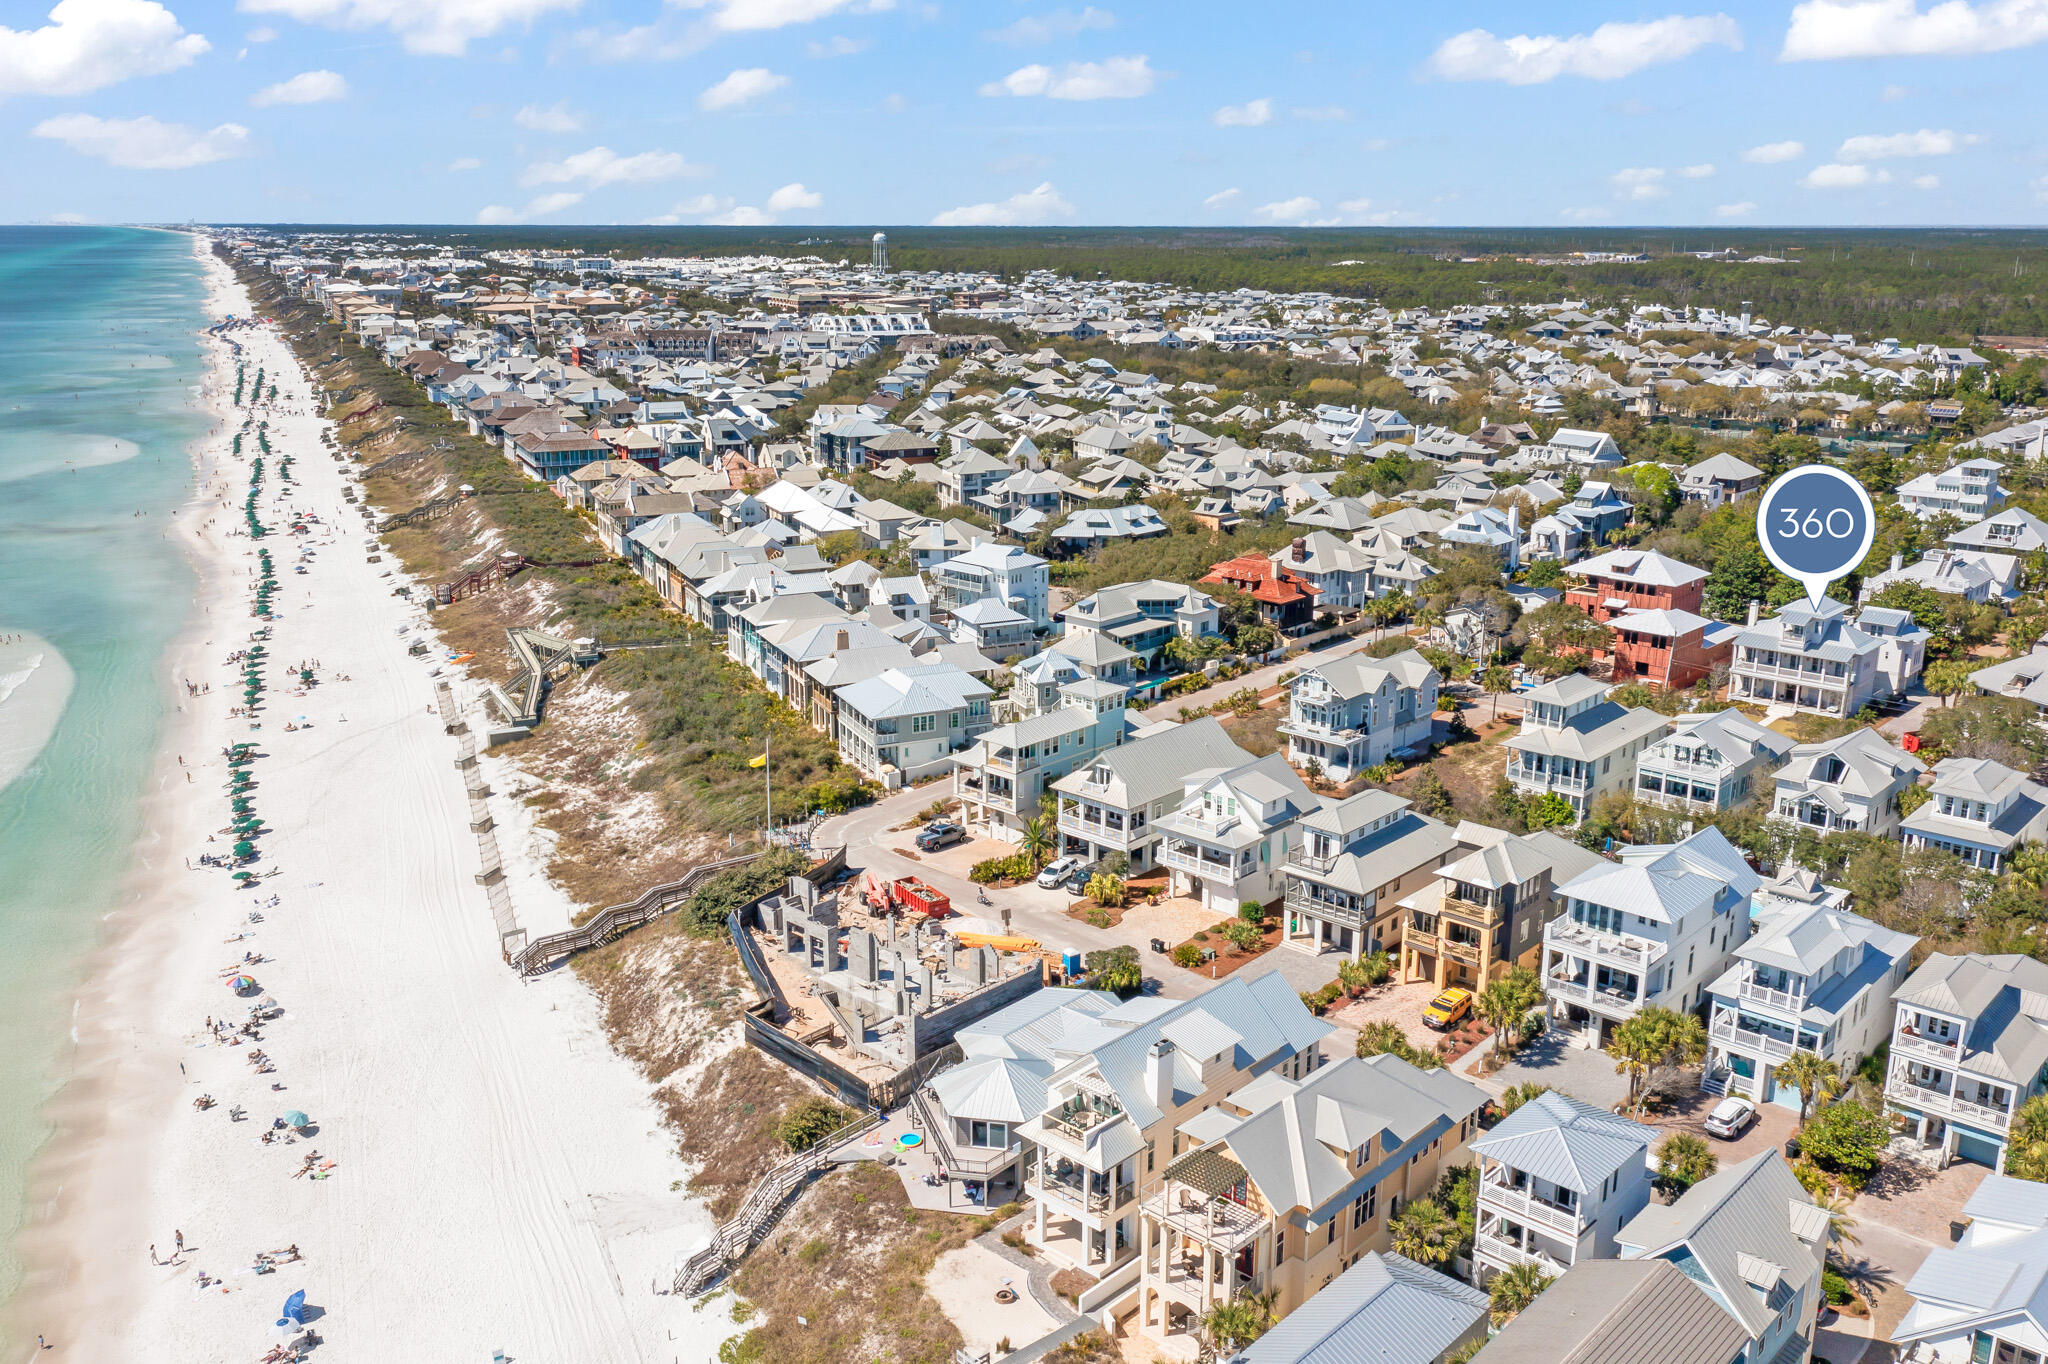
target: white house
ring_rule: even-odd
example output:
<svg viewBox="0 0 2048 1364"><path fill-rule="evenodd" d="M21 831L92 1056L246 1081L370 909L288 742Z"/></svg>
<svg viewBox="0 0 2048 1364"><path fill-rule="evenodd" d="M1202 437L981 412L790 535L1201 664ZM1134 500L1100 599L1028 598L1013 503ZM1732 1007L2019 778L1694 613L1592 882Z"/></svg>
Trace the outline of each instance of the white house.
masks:
<svg viewBox="0 0 2048 1364"><path fill-rule="evenodd" d="M1473 1264L1478 1283L1518 1264L1533 1263L1552 1275L1560 1274L1581 1260L1613 1259L1621 1227L1648 1205L1651 1189L1649 1149L1658 1136L1656 1130L1551 1089L1526 1103L1470 1145L1478 1168Z"/></svg>
<svg viewBox="0 0 2048 1364"><path fill-rule="evenodd" d="M1851 718L1867 706L1904 691L1922 671L1928 637L1904 611L1866 607L1852 621L1848 607L1830 598L1813 607L1803 599L1784 607L1776 618L1752 624L1736 636L1730 670L1729 701Z"/></svg>
<svg viewBox="0 0 2048 1364"><path fill-rule="evenodd" d="M1798 913L1779 916L1736 949L1736 963L1712 985L1708 1059L1701 1084L1712 1093L1733 1093L1796 1110L1800 1103L1799 1091L1776 1081L1776 1069L1796 1051L1808 1051L1837 1064L1845 1079L1863 1058L1885 1044L1892 1031L1891 995L1906 980L1915 937L1888 929L1844 910L1815 906Z"/></svg>
<svg viewBox="0 0 2048 1364"><path fill-rule="evenodd" d="M1524 795L1559 794L1582 819L1599 796L1632 788L1637 755L1660 739L1670 724L1668 718L1648 708L1628 708L1608 699L1610 686L1574 672L1528 691L1521 730L1505 744L1509 751L1505 775Z"/></svg>
<svg viewBox="0 0 2048 1364"><path fill-rule="evenodd" d="M1555 1016L1566 1025L1580 1029L1585 1046L1604 1045L1610 1029L1652 1003L1682 1013L1696 1010L1750 930L1750 898L1760 882L1739 851L1712 825L1675 844L1623 847L1618 863L1592 869L1557 888L1566 911L1545 926L1542 982Z"/></svg>
<svg viewBox="0 0 2048 1364"><path fill-rule="evenodd" d="M1124 856L1132 872L1143 872L1155 866L1160 835L1159 821L1179 808L1184 790L1183 775L1192 771L1234 768L1252 760L1253 755L1233 743L1218 720L1207 715L1183 725L1172 725L1100 752L1088 763L1052 783L1060 799L1058 822L1063 854L1084 856L1092 863L1117 854Z"/></svg>
<svg viewBox="0 0 2048 1364"><path fill-rule="evenodd" d="M1185 775L1180 807L1156 821L1162 839L1159 858L1169 869L1172 894L1196 898L1216 914L1235 914L1242 902L1270 903L1281 898L1281 869L1300 837L1294 825L1320 803L1297 774L1277 752L1224 770L1196 770Z"/></svg>
<svg viewBox="0 0 2048 1364"><path fill-rule="evenodd" d="M1941 514L1953 515L1967 524L1980 521L2002 508L2006 491L1997 483L2004 466L1997 461L1979 458L1964 461L1937 473L1919 475L1899 485L1895 493L1902 508L1924 521Z"/></svg>
<svg viewBox="0 0 2048 1364"><path fill-rule="evenodd" d="M2039 1364L2048 1359L2048 1185L1992 1173L1983 1180L1963 1206L1964 1231L1954 1246L1935 1246L1905 1285L1913 1303L1890 1336L1905 1358L1929 1364Z"/></svg>
<svg viewBox="0 0 2048 1364"><path fill-rule="evenodd" d="M1698 812L1716 812L1742 805L1794 748L1790 737L1756 723L1732 708L1717 712L1682 714L1671 718L1671 730L1638 754L1635 769L1635 796L1640 800Z"/></svg>
<svg viewBox="0 0 2048 1364"><path fill-rule="evenodd" d="M2021 1104L2043 1091L2044 1070L2048 1070L2048 965L2024 955L1954 955L1934 952L1894 992L1895 1013L1885 1093L1886 1111L1909 1126L1920 1150L1943 1165L1955 1158L2002 1169L2010 1124Z"/></svg>
<svg viewBox="0 0 2048 1364"><path fill-rule="evenodd" d="M1774 777L1772 817L1793 822L1821 834L1849 830L1890 836L1900 827L1899 794L1928 769L1920 759L1892 745L1877 730L1864 728L1825 742L1796 746Z"/></svg>
<svg viewBox="0 0 2048 1364"><path fill-rule="evenodd" d="M1420 653L1410 649L1381 660L1359 654L1304 668L1290 683L1289 714L1278 730L1288 738L1288 760L1299 768L1314 762L1333 780L1342 782L1400 752L1420 748L1431 741L1440 677Z"/></svg>
<svg viewBox="0 0 2048 1364"><path fill-rule="evenodd" d="M1902 820L1903 840L1909 848L1930 848L1953 853L1970 865L1995 874L2019 844L2040 841L2048 834L2048 791L2021 773L1985 758L1949 758L1935 764L1931 798Z"/></svg>

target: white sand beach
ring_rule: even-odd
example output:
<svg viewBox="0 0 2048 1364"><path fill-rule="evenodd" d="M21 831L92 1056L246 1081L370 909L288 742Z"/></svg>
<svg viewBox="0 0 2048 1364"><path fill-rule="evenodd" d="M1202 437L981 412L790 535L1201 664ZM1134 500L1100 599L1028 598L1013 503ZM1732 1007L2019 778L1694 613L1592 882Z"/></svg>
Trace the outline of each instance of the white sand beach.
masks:
<svg viewBox="0 0 2048 1364"><path fill-rule="evenodd" d="M179 515L202 586L165 680L179 698L153 791L133 898L114 916L77 1011L75 1078L59 1099L22 1250L30 1272L7 1325L17 1344L47 1334L50 1360L260 1361L286 1296L304 1289L323 1364L488 1360L497 1349L520 1361L709 1361L731 1325L652 1289L710 1231L707 1214L674 1187L686 1176L641 1078L605 1044L590 994L567 972L524 983L501 961L451 739L431 709L433 653L409 657L398 629L422 618L396 596L392 561L366 562L364 520L341 496L346 476L322 445L305 378L274 330L247 327L233 336L280 389L267 415L272 450L293 456L291 485L267 462L260 509L279 581L260 730L227 712L240 698L232 652L249 647L255 548L240 519L254 438L232 459L234 359L219 339L206 400L222 418L200 453L202 498ZM255 742L253 806L265 824L253 892L197 859L227 849L226 744ZM218 1044L204 1023L249 1015L225 982L250 952L247 970L284 1012L241 1047ZM521 895L549 884L516 826L500 834ZM214 316L248 313L247 296L208 255ZM311 1117L310 1136L265 1146L273 1118L292 1109ZM257 1275L257 1254L294 1245L304 1258ZM311 659L319 681L298 696L287 667ZM566 905L533 904L522 921L558 922ZM288 534L292 509L316 515L310 535ZM260 1076L247 1058L259 1045L276 1069ZM316 1149L319 1178L293 1176ZM188 699L185 681L213 688Z"/></svg>

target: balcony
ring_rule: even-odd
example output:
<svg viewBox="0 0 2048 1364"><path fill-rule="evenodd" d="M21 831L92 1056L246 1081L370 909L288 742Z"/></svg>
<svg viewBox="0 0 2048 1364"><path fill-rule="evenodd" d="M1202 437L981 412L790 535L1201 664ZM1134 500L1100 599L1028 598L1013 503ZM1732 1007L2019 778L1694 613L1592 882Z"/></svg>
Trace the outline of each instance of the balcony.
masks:
<svg viewBox="0 0 2048 1364"><path fill-rule="evenodd" d="M1504 1239L1482 1231L1475 1236L1475 1252L1499 1264L1512 1265L1526 1263L1535 1264L1550 1275L1561 1275L1570 1267L1541 1251L1525 1250Z"/></svg>
<svg viewBox="0 0 2048 1364"><path fill-rule="evenodd" d="M1169 866L1187 873L1209 879L1234 882L1241 875L1251 873L1252 867L1240 868L1235 858L1228 855L1218 855L1201 846L1167 839L1160 844L1159 858Z"/></svg>
<svg viewBox="0 0 2048 1364"><path fill-rule="evenodd" d="M1335 727L1291 716L1276 726L1277 732L1284 735L1345 746L1364 740L1369 737L1369 730L1361 728Z"/></svg>
<svg viewBox="0 0 2048 1364"><path fill-rule="evenodd" d="M1286 861L1286 866L1295 867L1315 875L1327 875L1334 867L1343 855L1341 850L1318 856L1313 854L1304 846L1290 851Z"/></svg>
<svg viewBox="0 0 2048 1364"><path fill-rule="evenodd" d="M1741 1001L1775 1009L1795 1016L1804 1010L1804 993L1768 988L1749 980L1745 980L1739 983L1738 997Z"/></svg>
<svg viewBox="0 0 2048 1364"><path fill-rule="evenodd" d="M1543 1199L1524 1189L1513 1188L1497 1177L1489 1176L1480 1185L1478 1203L1482 1210L1505 1211L1521 1222L1534 1222L1561 1233L1576 1242L1581 1226L1578 1211Z"/></svg>
<svg viewBox="0 0 2048 1364"><path fill-rule="evenodd" d="M1762 1056L1774 1063L1781 1062L1788 1058L1796 1048L1792 1039L1782 1039L1764 1032L1742 1028L1732 1021L1724 1018L1716 1021L1710 1028L1710 1036L1714 1041L1741 1049L1745 1054Z"/></svg>
<svg viewBox="0 0 2048 1364"><path fill-rule="evenodd" d="M1892 1054L1932 1060L1953 1066L1960 1062L1963 1052L1962 1039L1958 1037L1946 1041L1905 1028L1900 1028L1895 1031L1891 1047Z"/></svg>
<svg viewBox="0 0 2048 1364"><path fill-rule="evenodd" d="M1040 1120L1047 1130L1088 1145L1099 1136L1099 1130L1124 1117L1123 1110L1110 1099L1076 1095L1043 1114Z"/></svg>
<svg viewBox="0 0 2048 1364"><path fill-rule="evenodd" d="M1164 1188L1146 1196L1142 1206L1143 1213L1156 1219L1162 1228L1170 1227L1184 1236L1223 1252L1233 1253L1259 1236L1269 1226L1266 1218L1245 1205L1220 1197L1204 1197L1182 1186L1175 1186L1175 1199L1170 1204Z"/></svg>
<svg viewBox="0 0 2048 1364"><path fill-rule="evenodd" d="M1505 772L1512 783L1552 790L1584 792L1591 786L1591 777L1586 775L1568 775L1544 769L1536 769L1517 764L1508 767Z"/></svg>
<svg viewBox="0 0 2048 1364"><path fill-rule="evenodd" d="M1449 936L1443 936L1438 939L1442 953L1454 960L1477 967L1481 961L1484 946L1480 943L1463 941Z"/></svg>
<svg viewBox="0 0 2048 1364"><path fill-rule="evenodd" d="M1304 882L1289 879L1284 901L1289 910L1314 916L1330 922L1361 927L1371 916L1371 911L1343 905L1319 898L1307 892Z"/></svg>
<svg viewBox="0 0 2048 1364"><path fill-rule="evenodd" d="M1638 971L1645 970L1664 955L1665 945L1603 932L1583 926L1568 918L1558 918L1546 924L1544 936L1547 944L1581 954L1589 954L1598 960L1618 962Z"/></svg>
<svg viewBox="0 0 2048 1364"><path fill-rule="evenodd" d="M1838 665L1829 665L1829 670L1812 669L1796 666L1790 667L1767 663L1743 661L1735 664L1731 670L1734 675L1778 681L1787 681L1840 689L1848 684L1849 674Z"/></svg>

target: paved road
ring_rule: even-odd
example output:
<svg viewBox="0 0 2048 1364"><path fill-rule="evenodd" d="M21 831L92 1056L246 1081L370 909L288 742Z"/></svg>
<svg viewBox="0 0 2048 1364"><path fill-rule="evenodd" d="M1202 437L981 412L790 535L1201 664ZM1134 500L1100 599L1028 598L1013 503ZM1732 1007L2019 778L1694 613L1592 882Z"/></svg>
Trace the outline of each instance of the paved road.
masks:
<svg viewBox="0 0 2048 1364"><path fill-rule="evenodd" d="M1339 638L1310 648L1281 661L1185 695L1169 698L1154 709L1161 714L1173 715L1182 707L1197 709L1213 705L1247 686L1262 689L1276 684L1280 674L1327 662L1359 653L1386 636L1401 631L1387 627L1377 627L1348 638Z"/></svg>
<svg viewBox="0 0 2048 1364"><path fill-rule="evenodd" d="M1139 950L1147 977L1159 980L1159 993L1170 998L1190 998L1209 986L1208 977L1178 967L1148 948L1149 931L1140 924L1123 924L1099 930L1065 915L1071 896L1026 885L990 892L991 906L977 904L977 887L963 872L949 868L961 860L942 853L931 859L911 859L897 850L909 847L915 831L889 832L893 826L906 823L937 798L950 793L950 784L940 782L901 792L875 804L823 823L814 836L814 846L829 848L845 842L849 866L861 873L872 868L891 878L914 875L948 894L959 913L999 921L1002 910L1010 910L1012 931L1036 939L1048 949L1090 951L1127 945ZM1310 990L1335 976L1337 958L1333 954L1317 957L1280 947L1242 970L1258 974L1270 966L1280 969L1297 990Z"/></svg>

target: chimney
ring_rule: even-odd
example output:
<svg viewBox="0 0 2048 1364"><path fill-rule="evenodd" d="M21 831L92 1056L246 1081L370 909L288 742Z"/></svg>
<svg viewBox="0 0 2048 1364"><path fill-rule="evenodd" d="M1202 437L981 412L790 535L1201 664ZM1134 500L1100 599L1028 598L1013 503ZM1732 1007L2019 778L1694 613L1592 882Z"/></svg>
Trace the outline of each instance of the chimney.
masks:
<svg viewBox="0 0 2048 1364"><path fill-rule="evenodd" d="M841 629L836 632L835 643L835 652L840 653L848 651L850 647L850 636L848 631Z"/></svg>
<svg viewBox="0 0 2048 1364"><path fill-rule="evenodd" d="M1902 554L1894 553L1890 558L1890 562L1889 567L1891 572L1899 572L1902 566Z"/></svg>
<svg viewBox="0 0 2048 1364"><path fill-rule="evenodd" d="M1291 546L1293 559L1298 563L1306 560L1306 542L1305 537L1298 537L1292 540Z"/></svg>
<svg viewBox="0 0 2048 1364"><path fill-rule="evenodd" d="M1172 1079L1174 1044L1162 1036L1154 1041L1148 1049L1145 1066L1145 1077L1148 1094L1155 1106L1163 1112L1170 1110L1173 1105L1173 1088Z"/></svg>
<svg viewBox="0 0 2048 1364"><path fill-rule="evenodd" d="M1759 615L1759 603L1753 599L1748 603L1747 618L1748 626L1754 626L1758 623Z"/></svg>

